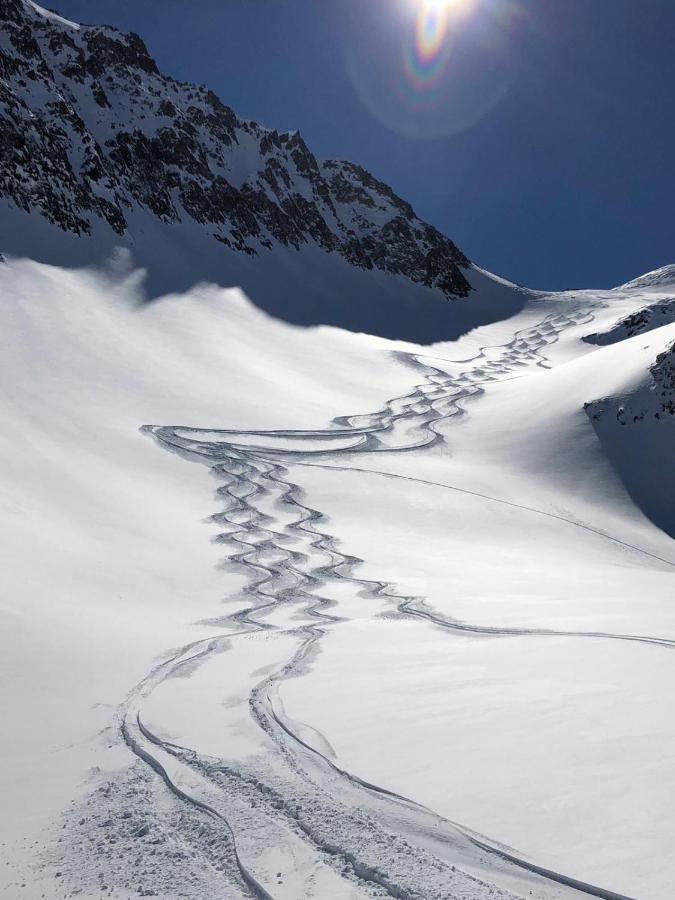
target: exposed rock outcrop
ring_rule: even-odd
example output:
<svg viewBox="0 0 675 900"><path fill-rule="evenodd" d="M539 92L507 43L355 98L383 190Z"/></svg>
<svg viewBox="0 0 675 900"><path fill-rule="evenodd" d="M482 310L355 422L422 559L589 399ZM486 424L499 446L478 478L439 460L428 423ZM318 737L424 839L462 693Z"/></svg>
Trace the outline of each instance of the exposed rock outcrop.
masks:
<svg viewBox="0 0 675 900"><path fill-rule="evenodd" d="M87 236L98 219L123 236L136 209L142 208L173 227L192 219L204 227L205 237L249 255L267 252L277 244L296 248L313 242L326 252L340 254L354 266L397 274L442 292L449 298L466 296L472 290L462 270L470 263L453 242L416 216L412 207L362 168L344 161L318 161L297 132L283 134L240 119L206 87L183 84L161 74L140 37L109 28L75 25L24 0L0 0L0 196L29 212L40 214L61 229Z"/></svg>

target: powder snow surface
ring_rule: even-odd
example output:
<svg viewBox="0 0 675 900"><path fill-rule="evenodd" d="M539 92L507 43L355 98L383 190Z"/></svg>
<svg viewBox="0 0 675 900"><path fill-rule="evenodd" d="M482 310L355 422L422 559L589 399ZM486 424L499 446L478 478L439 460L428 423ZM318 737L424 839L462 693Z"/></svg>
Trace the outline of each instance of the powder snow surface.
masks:
<svg viewBox="0 0 675 900"><path fill-rule="evenodd" d="M596 885L610 895L666 900L672 896L675 615L675 547L652 484L674 499L672 473L641 470L641 460L666 459L675 439L675 416L660 416L654 387L675 338L675 323L601 347L582 341L667 295L651 281L608 292L533 296L515 317L470 331L458 341L424 348L329 328L297 328L260 313L241 291L204 286L144 304L140 272L64 269L11 258L1 266L0 520L3 550L0 683L3 729L0 893L8 897L70 896L275 897L573 898ZM513 288L473 270L479 293ZM644 415L621 419L626 404Z"/></svg>

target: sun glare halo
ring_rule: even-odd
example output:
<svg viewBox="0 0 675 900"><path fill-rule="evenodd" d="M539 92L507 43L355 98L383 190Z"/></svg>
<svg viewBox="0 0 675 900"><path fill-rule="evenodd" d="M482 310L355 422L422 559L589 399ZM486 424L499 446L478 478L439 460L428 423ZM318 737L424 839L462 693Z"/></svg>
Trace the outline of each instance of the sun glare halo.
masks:
<svg viewBox="0 0 675 900"><path fill-rule="evenodd" d="M422 14L433 15L441 15L456 12L464 12L469 10L474 4L475 0L413 0L414 5L419 9Z"/></svg>

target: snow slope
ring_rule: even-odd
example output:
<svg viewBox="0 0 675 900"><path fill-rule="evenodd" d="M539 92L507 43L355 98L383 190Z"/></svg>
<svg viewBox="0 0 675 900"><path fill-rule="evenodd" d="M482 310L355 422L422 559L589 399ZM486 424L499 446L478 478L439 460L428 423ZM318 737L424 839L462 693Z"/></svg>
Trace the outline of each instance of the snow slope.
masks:
<svg viewBox="0 0 675 900"><path fill-rule="evenodd" d="M385 185L353 163L317 160L296 132L281 134L239 118L209 91L164 77L137 36L71 23L27 0L0 0L0 342L0 529L3 552L0 784L0 894L10 899L159 896L168 900L388 898L403 900L558 900L587 897L669 900L673 894L673 793L675 622L675 331L672 265L610 291L541 295L479 269Z"/></svg>
<svg viewBox="0 0 675 900"><path fill-rule="evenodd" d="M205 288L148 305L139 302L138 278L59 270L26 261L0 265L2 304L2 414L7 425L0 440L4 586L0 615L5 638L0 680L4 723L2 779L6 814L0 827L10 874L22 858L18 853L77 793L99 754L99 744L117 731L114 709L166 649L206 633L195 622L218 613L220 601L233 586L216 568L223 551L208 541L217 530L201 522L212 513L212 481L205 471L158 452L138 428L156 419L196 425L231 421L249 427L320 424L333 408L360 404L365 410L396 384L402 389L409 379L374 341L323 330L309 335L258 314L240 293ZM17 887L12 879L3 886L10 897Z"/></svg>
<svg viewBox="0 0 675 900"><path fill-rule="evenodd" d="M612 456L630 426L605 431L592 415L603 398L650 397L675 334L673 324L600 348L582 338L661 298L641 289L531 297L519 315L428 348L326 328L300 329L265 316L238 291L207 286L144 304L142 278L122 257L105 269L65 269L10 258L0 268L3 355L2 524L4 556L2 691L3 722L3 893L9 897L111 896L214 897L608 897L667 898L672 890L669 759L675 746L670 669L675 637L673 544L652 513L648 474L631 482ZM666 454L673 445L672 418L633 431L635 454Z"/></svg>

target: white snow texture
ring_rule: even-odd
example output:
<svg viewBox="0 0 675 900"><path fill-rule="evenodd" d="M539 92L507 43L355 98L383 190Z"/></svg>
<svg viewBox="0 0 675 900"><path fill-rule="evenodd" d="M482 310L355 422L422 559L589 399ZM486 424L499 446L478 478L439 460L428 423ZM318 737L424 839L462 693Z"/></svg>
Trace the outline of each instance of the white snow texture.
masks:
<svg viewBox="0 0 675 900"><path fill-rule="evenodd" d="M545 294L524 290L471 265L462 269L473 291L456 302L398 272L358 267L311 241L247 256L202 235L195 223L169 224L131 207L124 236L102 226L78 237L4 199L0 208L0 368L0 521L2 561L0 688L1 743L0 895L11 899L156 897L183 900L402 898L406 900L566 900L583 897L671 900L675 892L675 773L675 267L667 267L613 290ZM440 305L458 328L453 340L419 342L380 327L389 310L431 317ZM287 301L310 316L338 306L345 320L282 315ZM32 4L33 13L70 32L78 27ZM348 323L366 322L369 299L378 309L375 334Z"/></svg>

